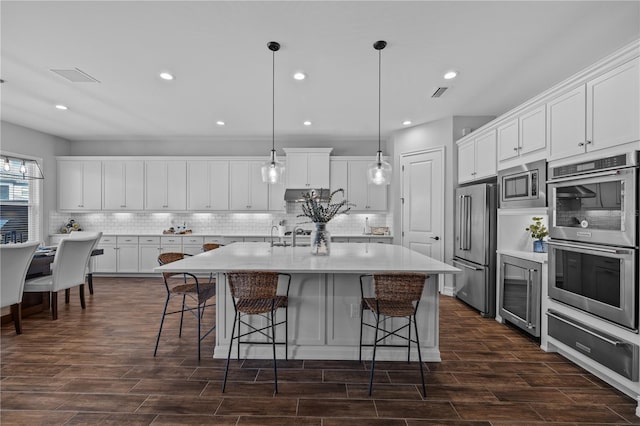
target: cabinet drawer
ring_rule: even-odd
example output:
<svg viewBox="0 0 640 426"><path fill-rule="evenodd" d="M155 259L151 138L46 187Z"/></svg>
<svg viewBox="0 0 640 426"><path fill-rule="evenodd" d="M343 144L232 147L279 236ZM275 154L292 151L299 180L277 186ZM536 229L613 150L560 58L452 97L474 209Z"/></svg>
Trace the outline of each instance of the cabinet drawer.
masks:
<svg viewBox="0 0 640 426"><path fill-rule="evenodd" d="M204 241L203 237L185 236L187 237L182 237L183 239L182 238L183 245L199 245L201 246L204 242Z"/></svg>
<svg viewBox="0 0 640 426"><path fill-rule="evenodd" d="M623 340L554 311L547 311L549 335L602 365L623 376L633 381L639 381L639 346Z"/></svg>
<svg viewBox="0 0 640 426"><path fill-rule="evenodd" d="M125 245L137 245L138 243L138 237L136 236L118 236L117 235L116 240L118 246Z"/></svg>
<svg viewBox="0 0 640 426"><path fill-rule="evenodd" d="M159 245L160 243L160 237L156 236L143 236L139 237L139 244L144 245Z"/></svg>
<svg viewBox="0 0 640 426"><path fill-rule="evenodd" d="M169 245L181 245L182 243L182 237L167 237L163 236L162 238L161 236L161 244L162 246Z"/></svg>
<svg viewBox="0 0 640 426"><path fill-rule="evenodd" d="M116 236L107 236L103 235L99 243L101 245L115 245L116 243Z"/></svg>

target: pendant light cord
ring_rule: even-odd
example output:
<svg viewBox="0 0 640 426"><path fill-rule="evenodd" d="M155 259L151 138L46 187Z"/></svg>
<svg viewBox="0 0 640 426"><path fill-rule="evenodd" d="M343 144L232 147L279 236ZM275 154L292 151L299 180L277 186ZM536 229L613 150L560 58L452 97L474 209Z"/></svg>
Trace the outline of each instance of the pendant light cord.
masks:
<svg viewBox="0 0 640 426"><path fill-rule="evenodd" d="M378 101L379 105L378 112L378 152L382 151L381 150L381 50L378 50L379 55L378 74Z"/></svg>
<svg viewBox="0 0 640 426"><path fill-rule="evenodd" d="M272 151L275 151L275 51L272 51Z"/></svg>

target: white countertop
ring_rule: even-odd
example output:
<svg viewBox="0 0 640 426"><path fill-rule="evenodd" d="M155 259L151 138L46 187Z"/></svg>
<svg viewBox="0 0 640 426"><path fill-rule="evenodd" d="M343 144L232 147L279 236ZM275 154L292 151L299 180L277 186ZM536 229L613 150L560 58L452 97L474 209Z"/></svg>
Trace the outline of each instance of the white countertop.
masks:
<svg viewBox="0 0 640 426"><path fill-rule="evenodd" d="M330 256L317 256L310 254L310 247L270 247L270 243L234 243L229 245L156 268L154 272L190 272L194 273L213 272L223 272L235 270L262 270L295 273L364 273L392 271L401 272L451 273L458 273L459 269L398 245L355 243L332 243Z"/></svg>
<svg viewBox="0 0 640 426"><path fill-rule="evenodd" d="M143 233L121 232L117 233L110 232L103 235L130 236L137 236L146 237L153 236L168 237L173 236L184 237L188 237L192 236L197 237L248 237L271 238L269 233L264 234L260 233L202 233L178 234L148 233ZM332 237L337 237L342 238L349 237L353 238L358 237L383 238L393 238L393 235L354 234L345 234L331 233ZM52 234L49 236L64 236L69 234ZM279 237L278 235L274 235L274 239ZM297 237L305 237L305 235L299 236ZM288 235L284 237L291 237Z"/></svg>
<svg viewBox="0 0 640 426"><path fill-rule="evenodd" d="M497 253L511 256L519 258L533 261L541 263L548 263L548 253L539 253L530 251L510 250L498 250Z"/></svg>

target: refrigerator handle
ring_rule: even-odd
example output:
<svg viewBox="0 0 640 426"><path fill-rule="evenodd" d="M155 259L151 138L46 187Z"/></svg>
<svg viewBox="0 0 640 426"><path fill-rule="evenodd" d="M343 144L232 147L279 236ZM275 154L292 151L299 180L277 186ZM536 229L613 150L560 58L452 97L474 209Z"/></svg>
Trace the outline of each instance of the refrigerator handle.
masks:
<svg viewBox="0 0 640 426"><path fill-rule="evenodd" d="M464 196L464 241L463 250L470 250L471 242L470 243L471 234L470 230L471 226L471 196Z"/></svg>
<svg viewBox="0 0 640 426"><path fill-rule="evenodd" d="M464 233L463 226L463 218L464 214L463 209L463 197L461 194L458 198L458 235L459 239L458 243L458 247L461 251L463 248Z"/></svg>

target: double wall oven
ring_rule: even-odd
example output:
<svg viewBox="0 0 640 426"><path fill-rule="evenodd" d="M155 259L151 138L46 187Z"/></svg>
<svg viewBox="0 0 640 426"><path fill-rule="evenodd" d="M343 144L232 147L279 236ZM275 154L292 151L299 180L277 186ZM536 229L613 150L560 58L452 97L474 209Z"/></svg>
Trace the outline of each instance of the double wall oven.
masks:
<svg viewBox="0 0 640 426"><path fill-rule="evenodd" d="M633 331L638 331L638 228L639 151L590 161L550 168L548 186L550 207L549 276L549 297Z"/></svg>

